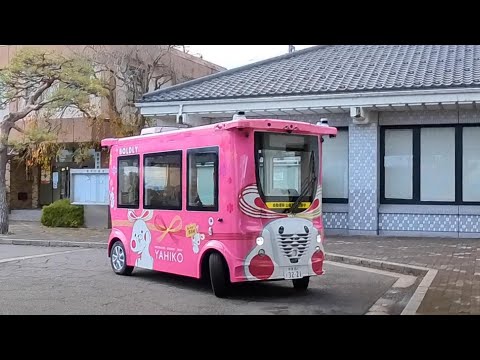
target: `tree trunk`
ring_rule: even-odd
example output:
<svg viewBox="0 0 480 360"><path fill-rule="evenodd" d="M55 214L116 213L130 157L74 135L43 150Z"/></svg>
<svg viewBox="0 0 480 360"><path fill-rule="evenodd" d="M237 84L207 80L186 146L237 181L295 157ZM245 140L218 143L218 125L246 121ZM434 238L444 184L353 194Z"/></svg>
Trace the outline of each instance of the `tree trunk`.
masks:
<svg viewBox="0 0 480 360"><path fill-rule="evenodd" d="M8 234L9 228L9 218L8 220L9 205L7 202L6 174L6 167L8 158L7 149L6 145L0 144L0 234Z"/></svg>
<svg viewBox="0 0 480 360"><path fill-rule="evenodd" d="M8 122L4 121L0 127L0 234L8 234L9 228L9 205L7 201L6 174L6 170L8 159L8 138L11 128Z"/></svg>

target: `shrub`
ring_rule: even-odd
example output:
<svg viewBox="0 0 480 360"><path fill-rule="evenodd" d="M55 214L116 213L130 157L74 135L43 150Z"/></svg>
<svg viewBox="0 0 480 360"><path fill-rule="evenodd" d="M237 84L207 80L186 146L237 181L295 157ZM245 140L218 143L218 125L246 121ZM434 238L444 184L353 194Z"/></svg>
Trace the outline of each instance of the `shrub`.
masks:
<svg viewBox="0 0 480 360"><path fill-rule="evenodd" d="M41 222L44 226L53 227L60 227L77 228L83 226L84 222L84 211L83 206L73 205L71 204L69 199L62 199L55 202L49 205L43 207L42 213Z"/></svg>

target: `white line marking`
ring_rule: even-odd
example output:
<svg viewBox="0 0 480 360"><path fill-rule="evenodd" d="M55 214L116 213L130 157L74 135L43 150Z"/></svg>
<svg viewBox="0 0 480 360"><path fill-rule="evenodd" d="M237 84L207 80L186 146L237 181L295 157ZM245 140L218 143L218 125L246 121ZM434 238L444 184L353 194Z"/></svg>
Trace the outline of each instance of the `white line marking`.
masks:
<svg viewBox="0 0 480 360"><path fill-rule="evenodd" d="M72 250L60 252L49 253L41 254L26 256L11 258L4 259L0 259L0 264L10 262L25 260L35 258L51 256L56 255L65 254L75 252L91 250L92 249L78 249L76 250Z"/></svg>
<svg viewBox="0 0 480 360"><path fill-rule="evenodd" d="M430 269L421 282L415 292L412 296L404 309L400 315L415 315L423 300L429 288L437 274L438 270L434 269Z"/></svg>

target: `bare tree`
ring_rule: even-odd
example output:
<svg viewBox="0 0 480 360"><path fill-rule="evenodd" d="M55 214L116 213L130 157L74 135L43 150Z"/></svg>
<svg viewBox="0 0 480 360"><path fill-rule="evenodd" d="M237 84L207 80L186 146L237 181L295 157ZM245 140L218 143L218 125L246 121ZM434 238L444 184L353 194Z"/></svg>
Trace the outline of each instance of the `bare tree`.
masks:
<svg viewBox="0 0 480 360"><path fill-rule="evenodd" d="M98 77L102 79L107 92L106 101L108 107L107 114L115 136L125 136L138 135L148 122L135 105L135 102L141 99L143 94L160 88L169 83L173 84L177 82L173 60L173 51L182 45L122 45L118 46L100 45L88 45L83 49L82 54L85 58L92 62Z"/></svg>

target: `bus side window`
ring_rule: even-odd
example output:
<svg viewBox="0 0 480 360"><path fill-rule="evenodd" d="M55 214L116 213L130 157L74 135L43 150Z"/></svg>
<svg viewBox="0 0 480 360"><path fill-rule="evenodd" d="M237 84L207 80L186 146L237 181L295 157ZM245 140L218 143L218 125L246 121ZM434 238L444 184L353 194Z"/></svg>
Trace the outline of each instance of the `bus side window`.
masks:
<svg viewBox="0 0 480 360"><path fill-rule="evenodd" d="M132 156L120 157L119 156L118 161L118 201L117 207L122 208L139 208L139 155Z"/></svg>
<svg viewBox="0 0 480 360"><path fill-rule="evenodd" d="M164 152L166 153L149 154L144 156L144 209L181 210L182 206L181 190L182 186L181 180L182 176L181 170L182 166L182 151Z"/></svg>
<svg viewBox="0 0 480 360"><path fill-rule="evenodd" d="M187 155L188 161L188 180L187 203L187 209L197 211L218 211L218 148L206 148L204 149L193 149L189 150Z"/></svg>

